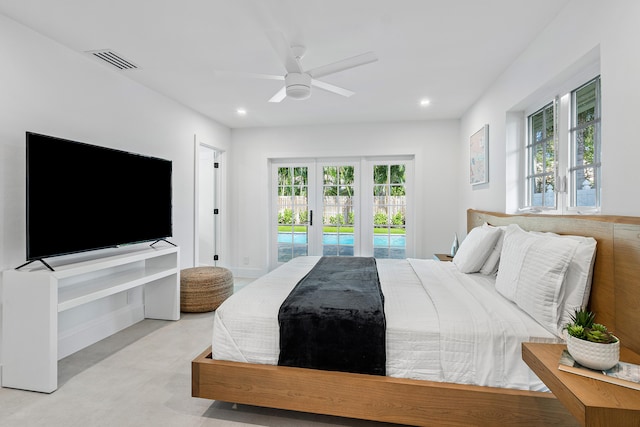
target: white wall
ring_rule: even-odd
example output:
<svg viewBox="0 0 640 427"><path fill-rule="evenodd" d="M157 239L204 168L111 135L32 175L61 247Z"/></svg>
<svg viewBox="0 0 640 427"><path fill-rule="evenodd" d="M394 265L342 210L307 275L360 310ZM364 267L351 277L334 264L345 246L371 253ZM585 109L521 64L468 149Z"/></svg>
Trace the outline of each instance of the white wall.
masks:
<svg viewBox="0 0 640 427"><path fill-rule="evenodd" d="M173 160L173 241L181 247L181 267L189 267L193 264L194 148L194 133L200 140L224 149L230 145L230 130L136 83L81 54L70 50L0 15L0 55L2 62L0 69L0 196L0 270L13 268L25 262L25 131L31 131Z"/></svg>
<svg viewBox="0 0 640 427"><path fill-rule="evenodd" d="M459 121L453 121L383 123L292 127L282 128L232 129L231 167L229 172L230 193L234 195L231 201L232 234L234 243L232 263L240 274L253 276L265 272L268 265L269 193L268 180L268 158L318 158L350 156L415 155L415 164L417 236L416 257L429 257L435 252L448 252L454 232L458 232L455 219L451 214L461 209L456 192L458 175L455 165L458 160ZM249 259L248 266L241 263L245 258Z"/></svg>
<svg viewBox="0 0 640 427"><path fill-rule="evenodd" d="M604 2L596 0L573 0L558 16L461 119L460 157L457 163L461 176L468 176L468 137L485 123L490 123L490 180L488 184L472 189L463 178L459 191L461 207L513 212L517 207L516 190L518 185L513 156L514 147L508 145L507 117L508 111L517 111L567 76L580 70L593 56L599 57L602 85L602 214L640 215L640 199L636 198L640 181L635 173L640 155L640 147L635 136L638 132L637 119L640 109L635 101L640 94L640 58L637 45L640 35L637 19L640 15L640 2L633 0L618 0L614 2ZM465 220L462 210L458 220L462 225Z"/></svg>

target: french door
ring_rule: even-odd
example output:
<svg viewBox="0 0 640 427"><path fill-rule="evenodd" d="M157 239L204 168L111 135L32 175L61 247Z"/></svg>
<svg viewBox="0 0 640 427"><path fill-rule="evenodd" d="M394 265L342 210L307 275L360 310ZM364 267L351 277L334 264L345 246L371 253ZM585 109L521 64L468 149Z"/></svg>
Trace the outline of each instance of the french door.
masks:
<svg viewBox="0 0 640 427"><path fill-rule="evenodd" d="M372 187L368 193L373 197L370 204L373 214L373 224L371 228L373 232L373 255L377 258L406 258L407 246L407 227L407 163L395 161L382 161L373 163L370 170Z"/></svg>
<svg viewBox="0 0 640 427"><path fill-rule="evenodd" d="M316 232L320 233L319 254L326 256L353 256L360 253L359 241L360 221L356 215L359 204L359 197L356 185L356 174L358 170L358 165L353 163L325 163L317 165L320 173L318 184L321 188L321 199L317 200L316 206L320 206L322 214L322 222L321 227L316 227Z"/></svg>
<svg viewBox="0 0 640 427"><path fill-rule="evenodd" d="M313 255L334 256L374 256L378 258L405 258L407 254L407 221L408 203L407 180L410 161L357 159L329 160L315 159L303 161L272 161L272 207L271 221L272 227L271 268L299 256Z"/></svg>
<svg viewBox="0 0 640 427"><path fill-rule="evenodd" d="M293 164L285 164L273 163L272 168L272 181L276 183L274 195L275 216L271 217L272 229L276 231L271 233L275 238L275 252L272 245L271 265L286 262L296 257L315 254L315 237L312 232L314 207L313 202L315 194L315 181L313 177L315 167L313 163L297 162Z"/></svg>

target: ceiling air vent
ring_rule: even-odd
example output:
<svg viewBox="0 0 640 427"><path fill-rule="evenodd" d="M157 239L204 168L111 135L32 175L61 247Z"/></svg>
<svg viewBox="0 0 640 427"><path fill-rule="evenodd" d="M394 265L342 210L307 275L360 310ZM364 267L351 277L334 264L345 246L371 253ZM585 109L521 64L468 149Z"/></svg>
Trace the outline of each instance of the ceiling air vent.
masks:
<svg viewBox="0 0 640 427"><path fill-rule="evenodd" d="M135 64L125 59L121 56L115 52L111 50L98 50L92 51L85 52L121 70L139 69L139 67Z"/></svg>

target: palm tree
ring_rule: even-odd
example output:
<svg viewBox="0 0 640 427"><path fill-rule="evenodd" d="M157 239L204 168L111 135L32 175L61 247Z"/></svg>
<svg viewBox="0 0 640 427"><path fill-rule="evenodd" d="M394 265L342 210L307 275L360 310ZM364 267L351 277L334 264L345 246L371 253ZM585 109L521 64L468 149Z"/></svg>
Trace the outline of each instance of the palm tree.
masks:
<svg viewBox="0 0 640 427"><path fill-rule="evenodd" d="M383 196L390 195L401 196L405 195L404 186L406 179L406 168L404 164L399 164L395 165L378 165L374 166L374 196ZM391 194L387 194L387 189L388 187Z"/></svg>
<svg viewBox="0 0 640 427"><path fill-rule="evenodd" d="M323 168L323 196L336 198L334 204L342 209L341 217L343 221L339 221L340 217L336 216L338 223L346 221L348 223L350 222L352 207L353 188L355 177L355 168L352 166L327 166ZM347 200L341 204L338 196L346 196ZM330 219L326 218L328 224Z"/></svg>
<svg viewBox="0 0 640 427"><path fill-rule="evenodd" d="M278 196L285 198L279 201L279 217L284 215L288 209L293 213L290 224L299 223L306 223L308 215L306 209L307 202L306 198L308 194L308 167L278 167ZM303 201L296 200L295 196L300 196L304 197Z"/></svg>

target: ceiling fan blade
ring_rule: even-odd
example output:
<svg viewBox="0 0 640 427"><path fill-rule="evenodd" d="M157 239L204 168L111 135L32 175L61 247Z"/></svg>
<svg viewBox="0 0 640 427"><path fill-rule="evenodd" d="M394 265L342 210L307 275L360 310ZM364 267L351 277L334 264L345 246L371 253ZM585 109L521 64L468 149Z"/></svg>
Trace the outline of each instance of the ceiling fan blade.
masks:
<svg viewBox="0 0 640 427"><path fill-rule="evenodd" d="M288 73L302 73L303 71L299 62L296 58L289 44L282 33L277 31L267 31L267 36L269 41L284 65Z"/></svg>
<svg viewBox="0 0 640 427"><path fill-rule="evenodd" d="M272 98L267 102L280 102L285 99L286 95L286 86L283 86L276 94L272 96Z"/></svg>
<svg viewBox="0 0 640 427"><path fill-rule="evenodd" d="M362 54L326 65L315 68L306 72L314 78L317 78L359 66L378 61L377 56L372 52L368 52L363 54Z"/></svg>
<svg viewBox="0 0 640 427"><path fill-rule="evenodd" d="M354 95L354 92L319 80L312 79L312 85L321 89L337 94L347 97Z"/></svg>
<svg viewBox="0 0 640 427"><path fill-rule="evenodd" d="M214 70L214 75L219 76L233 77L248 78L264 79L275 80L284 80L284 76L280 75L276 75L255 73L243 72L239 71L219 70Z"/></svg>

